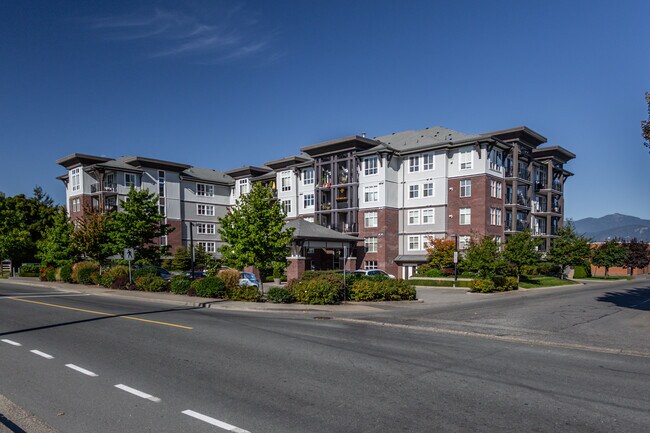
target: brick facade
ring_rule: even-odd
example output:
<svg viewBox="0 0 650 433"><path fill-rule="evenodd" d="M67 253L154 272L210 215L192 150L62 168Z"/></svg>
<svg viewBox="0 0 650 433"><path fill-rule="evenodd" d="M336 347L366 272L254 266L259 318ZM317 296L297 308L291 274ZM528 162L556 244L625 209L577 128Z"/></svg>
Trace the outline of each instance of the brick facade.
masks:
<svg viewBox="0 0 650 433"><path fill-rule="evenodd" d="M504 198L505 185L502 179L495 178L488 175L477 175L465 177L451 178L447 181L449 189L447 214L448 220L447 231L449 235L485 235L500 236L503 241L505 216ZM502 199L491 197L490 185L490 180L494 180L502 183ZM470 225L460 225L460 208L471 208ZM501 220L499 225L492 225L490 218L490 208L497 208L501 210ZM471 195L467 197L461 197L461 180L471 180Z"/></svg>
<svg viewBox="0 0 650 433"><path fill-rule="evenodd" d="M392 208L379 208L375 209L365 209L359 211L359 238L377 237L377 252L373 253L365 252L364 242L359 242L357 248L357 267L363 269L366 261L377 261L378 268L394 275L398 275L398 265L393 261L399 254L399 213L398 209ZM365 212L377 212L377 227L365 228Z"/></svg>
<svg viewBox="0 0 650 433"><path fill-rule="evenodd" d="M178 248L183 246L182 237L182 221L173 219L167 219L167 223L173 228L173 231L167 235L167 244L170 248L170 252L174 252Z"/></svg>

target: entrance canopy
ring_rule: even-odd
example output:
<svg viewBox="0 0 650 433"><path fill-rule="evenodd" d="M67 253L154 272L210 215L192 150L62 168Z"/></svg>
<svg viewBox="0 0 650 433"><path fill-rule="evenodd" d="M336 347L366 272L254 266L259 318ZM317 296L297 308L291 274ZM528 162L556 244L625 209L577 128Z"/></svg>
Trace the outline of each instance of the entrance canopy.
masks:
<svg viewBox="0 0 650 433"><path fill-rule="evenodd" d="M293 235L291 247L291 252L292 256L300 256L303 247L310 248L341 249L346 247L352 248L356 246L357 242L362 241L363 239L344 234L342 233L302 219L298 219L286 222L286 227L295 229Z"/></svg>

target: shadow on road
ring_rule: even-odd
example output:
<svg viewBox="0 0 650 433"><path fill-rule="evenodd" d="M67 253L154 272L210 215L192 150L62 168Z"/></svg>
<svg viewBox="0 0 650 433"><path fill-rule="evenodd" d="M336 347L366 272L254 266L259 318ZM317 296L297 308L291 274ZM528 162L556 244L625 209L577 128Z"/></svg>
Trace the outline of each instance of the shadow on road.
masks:
<svg viewBox="0 0 650 433"><path fill-rule="evenodd" d="M620 307L637 309L644 311L650 311L650 287L644 287L640 288L635 288L618 292L608 292L602 296L597 298L598 301L603 302L610 302Z"/></svg>
<svg viewBox="0 0 650 433"><path fill-rule="evenodd" d="M16 334L47 329L84 323L116 318L133 316L137 316L160 313L194 310L205 308L203 307L188 307L186 308L174 308L159 310L134 313L117 314L113 315L97 317L86 319L66 322L23 329L12 331L0 332L0 336Z"/></svg>
<svg viewBox="0 0 650 433"><path fill-rule="evenodd" d="M1 413L0 414L0 425L2 425L9 429L12 433L27 433L27 432L8 419Z"/></svg>

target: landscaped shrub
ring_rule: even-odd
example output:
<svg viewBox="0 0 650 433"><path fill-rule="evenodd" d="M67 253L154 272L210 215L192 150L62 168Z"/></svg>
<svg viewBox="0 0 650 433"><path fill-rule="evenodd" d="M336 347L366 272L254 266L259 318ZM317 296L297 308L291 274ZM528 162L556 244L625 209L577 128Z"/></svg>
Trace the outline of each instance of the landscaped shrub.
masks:
<svg viewBox="0 0 650 433"><path fill-rule="evenodd" d="M218 271L217 277L223 281L226 289L235 289L239 286L240 276L240 272L234 269L223 269Z"/></svg>
<svg viewBox="0 0 650 433"><path fill-rule="evenodd" d="M149 292L163 292L168 290L168 284L165 280L160 277L156 276L145 275L136 279L135 283L136 289Z"/></svg>
<svg viewBox="0 0 650 433"><path fill-rule="evenodd" d="M46 281L51 282L55 282L56 280L56 275L57 269L53 267L48 267L46 270Z"/></svg>
<svg viewBox="0 0 650 433"><path fill-rule="evenodd" d="M414 278L407 280L412 284L418 286L441 287L454 287L454 279L436 280L425 280ZM471 281L461 280L456 281L456 287L462 287L469 288L471 285Z"/></svg>
<svg viewBox="0 0 650 433"><path fill-rule="evenodd" d="M342 298L342 276L331 274L321 274L314 277L310 276L310 279L298 281L290 285L290 290L298 302L309 304L333 304L339 302Z"/></svg>
<svg viewBox="0 0 650 433"><path fill-rule="evenodd" d="M258 302L262 300L262 295L256 286L239 286L234 289L226 289L227 298L231 300L238 301Z"/></svg>
<svg viewBox="0 0 650 433"><path fill-rule="evenodd" d="M301 277L301 281L305 281L318 278L325 276L325 278L336 278L342 285L343 279L343 273L340 271L332 271L334 270L326 271L313 271L305 271ZM346 276L351 276L351 273Z"/></svg>
<svg viewBox="0 0 650 433"><path fill-rule="evenodd" d="M350 290L350 299L356 301L387 301L414 300L416 297L416 291L414 286L407 280L400 281L392 279L377 280L367 279L363 279L354 283Z"/></svg>
<svg viewBox="0 0 650 433"><path fill-rule="evenodd" d="M538 269L539 275L550 276L559 276L560 272L560 267L557 265L553 263L547 262L540 262L538 265Z"/></svg>
<svg viewBox="0 0 650 433"><path fill-rule="evenodd" d="M74 282L87 285L93 284L93 273L98 274L99 266L95 263L86 261L77 263L73 266L72 278Z"/></svg>
<svg viewBox="0 0 650 433"><path fill-rule="evenodd" d="M191 282L188 276L184 275L176 275L171 278L170 289L172 293L182 295L186 295L188 292L189 287L190 289Z"/></svg>
<svg viewBox="0 0 650 433"><path fill-rule="evenodd" d="M587 266L575 266L574 269L574 278L587 278L591 276L591 269L586 267Z"/></svg>
<svg viewBox="0 0 650 433"><path fill-rule="evenodd" d="M518 282L516 277L494 276L492 280L495 286L495 291L503 291L518 290Z"/></svg>
<svg viewBox="0 0 650 433"><path fill-rule="evenodd" d="M221 298L225 298L225 283L220 278L216 277L211 277L209 276L200 280L195 280L191 283L190 288L193 289L195 295L200 297Z"/></svg>
<svg viewBox="0 0 650 433"><path fill-rule="evenodd" d="M104 272L100 278L100 284L105 287L110 288L116 288L116 289L125 287L128 282L128 275L129 271L127 266L114 266Z"/></svg>
<svg viewBox="0 0 650 433"><path fill-rule="evenodd" d="M61 281L68 283L72 283L72 265L68 264L64 265L60 268L60 273Z"/></svg>
<svg viewBox="0 0 650 433"><path fill-rule="evenodd" d="M269 301L275 303L291 303L295 302L295 298L290 290L285 287L273 287L268 290L266 297Z"/></svg>
<svg viewBox="0 0 650 433"><path fill-rule="evenodd" d="M145 267L141 267L137 269L133 272L133 279L135 280L143 276L158 276L157 273L156 269L152 267L147 266Z"/></svg>
<svg viewBox="0 0 650 433"><path fill-rule="evenodd" d="M40 275L40 266L36 264L23 264L19 269L18 275L21 277L39 277Z"/></svg>
<svg viewBox="0 0 650 433"><path fill-rule="evenodd" d="M479 278L472 280L470 286L471 292L476 292L487 293L497 291L495 284L491 279L483 279Z"/></svg>

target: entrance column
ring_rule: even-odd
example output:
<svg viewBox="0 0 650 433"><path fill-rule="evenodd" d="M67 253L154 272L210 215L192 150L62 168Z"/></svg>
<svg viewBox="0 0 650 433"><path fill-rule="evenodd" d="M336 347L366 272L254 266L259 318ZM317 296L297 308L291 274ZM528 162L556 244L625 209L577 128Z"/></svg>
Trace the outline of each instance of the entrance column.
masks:
<svg viewBox="0 0 650 433"><path fill-rule="evenodd" d="M305 272L306 262L306 258L301 256L294 256L286 258L289 264L287 268L287 281L295 280L299 280Z"/></svg>

